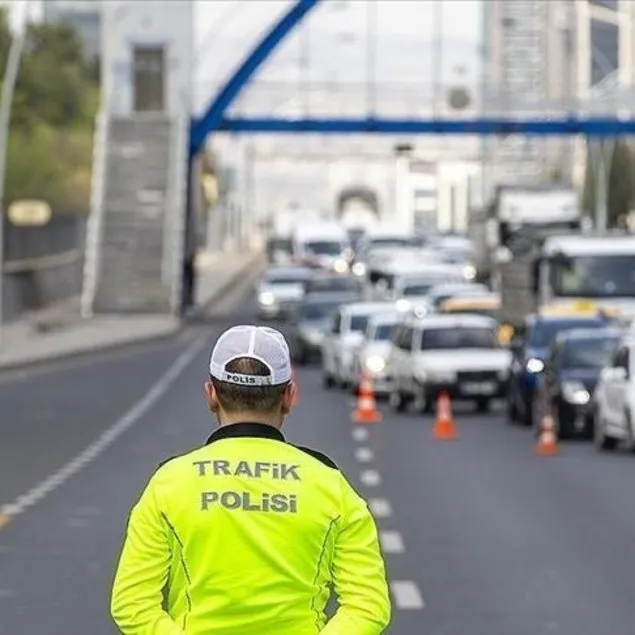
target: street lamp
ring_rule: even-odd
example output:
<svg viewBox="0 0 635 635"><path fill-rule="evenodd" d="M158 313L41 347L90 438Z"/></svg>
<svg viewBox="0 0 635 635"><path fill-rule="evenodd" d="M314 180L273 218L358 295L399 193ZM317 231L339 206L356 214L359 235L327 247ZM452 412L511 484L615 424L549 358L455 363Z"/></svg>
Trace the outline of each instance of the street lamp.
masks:
<svg viewBox="0 0 635 635"><path fill-rule="evenodd" d="M26 37L26 28L28 24L30 6L27 0L24 6L24 22L19 26L14 34L6 63L2 91L0 98L0 344L2 343L4 316L4 248L6 215L4 208L6 168L6 163L13 97Z"/></svg>

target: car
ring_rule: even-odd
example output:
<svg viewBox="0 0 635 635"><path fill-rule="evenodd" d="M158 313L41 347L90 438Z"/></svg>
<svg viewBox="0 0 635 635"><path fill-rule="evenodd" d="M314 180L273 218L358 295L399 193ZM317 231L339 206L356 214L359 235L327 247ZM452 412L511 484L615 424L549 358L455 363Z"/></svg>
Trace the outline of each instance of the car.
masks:
<svg viewBox="0 0 635 635"><path fill-rule="evenodd" d="M432 315L421 317L411 317L395 330L388 365L388 373L391 379L390 404L394 411L401 412L412 403L418 412L431 412L441 391L456 399L474 401L481 412L487 411L493 399L504 396L510 357L510 352L499 345L496 337L497 321L489 317L473 315Z"/></svg>
<svg viewBox="0 0 635 635"><path fill-rule="evenodd" d="M569 330L583 328L605 328L612 323L602 314L577 315L566 312L560 313L549 310L544 314L533 314L527 317L515 334L510 344L512 355L506 399L507 423L512 424L518 423L530 428L534 421L533 409L535 391L539 374L543 371L545 365L544 360L553 341L559 333Z"/></svg>
<svg viewBox="0 0 635 635"><path fill-rule="evenodd" d="M568 439L576 437L591 438L593 434L593 396L600 377L601 370L609 364L621 339L622 331L611 327L604 329L575 329L558 334L551 346L545 360L545 369L540 375L532 409L534 417L534 431L538 434L541 429L542 415L549 414L553 416L555 430L559 439Z"/></svg>
<svg viewBox="0 0 635 635"><path fill-rule="evenodd" d="M355 356L356 350L362 343L369 319L374 314L386 309L389 305L384 302L358 302L341 306L334 316L331 326L321 345L323 385L328 388L335 386L349 387L354 380L353 363Z"/></svg>
<svg viewBox="0 0 635 635"><path fill-rule="evenodd" d="M326 332L330 326L334 315L343 304L350 304L357 300L357 294L330 293L312 293L305 296L290 319L289 339L294 358L299 364L306 364L321 356L321 346Z"/></svg>
<svg viewBox="0 0 635 635"><path fill-rule="evenodd" d="M354 276L334 274L315 274L307 279L304 288L306 294L314 294L319 292L330 293L343 293L349 296L353 294L361 295L362 289L359 279Z"/></svg>
<svg viewBox="0 0 635 635"><path fill-rule="evenodd" d="M473 296L463 296L453 297L445 300L439 305L438 313L455 315L460 314L471 314L484 315L499 320L501 302L500 295L495 293L478 293ZM513 329L508 325L500 323L497 332L498 341L501 345L508 346L513 335Z"/></svg>
<svg viewBox="0 0 635 635"><path fill-rule="evenodd" d="M635 338L629 333L621 340L607 366L601 371L594 397L593 414L594 442L598 450L612 450L621 444L625 444L630 451L635 451Z"/></svg>
<svg viewBox="0 0 635 635"><path fill-rule="evenodd" d="M258 306L258 314L261 319L281 318L294 309L301 300L305 292L305 283L312 276L312 271L308 268L285 266L271 266L266 270L261 279L256 285L256 294Z"/></svg>
<svg viewBox="0 0 635 635"><path fill-rule="evenodd" d="M394 310L382 311L370 317L362 344L355 354L353 364L354 384L353 388L357 392L363 377L370 379L377 396L388 396L390 388L390 378L388 374L388 361L392 345L392 334L396 327L400 324L402 317L398 311Z"/></svg>
<svg viewBox="0 0 635 635"><path fill-rule="evenodd" d="M429 290L426 300L426 304L431 307L431 311L435 312L439 310L441 306L445 301L456 298L470 298L489 295L491 293L487 286L481 283L463 282L451 282L435 285Z"/></svg>

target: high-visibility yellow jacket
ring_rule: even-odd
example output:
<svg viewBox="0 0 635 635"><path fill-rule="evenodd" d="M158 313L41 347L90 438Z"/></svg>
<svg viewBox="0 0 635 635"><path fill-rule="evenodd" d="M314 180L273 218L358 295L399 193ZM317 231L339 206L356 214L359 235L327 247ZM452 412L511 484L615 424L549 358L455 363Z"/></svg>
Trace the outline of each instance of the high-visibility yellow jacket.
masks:
<svg viewBox="0 0 635 635"><path fill-rule="evenodd" d="M123 635L380 635L390 622L390 598L375 523L366 505L330 459L318 452L288 444L279 430L263 424L241 423L218 428L204 447L165 462L153 476L131 514L112 593L111 614ZM327 624L324 610L333 585L341 607Z"/></svg>

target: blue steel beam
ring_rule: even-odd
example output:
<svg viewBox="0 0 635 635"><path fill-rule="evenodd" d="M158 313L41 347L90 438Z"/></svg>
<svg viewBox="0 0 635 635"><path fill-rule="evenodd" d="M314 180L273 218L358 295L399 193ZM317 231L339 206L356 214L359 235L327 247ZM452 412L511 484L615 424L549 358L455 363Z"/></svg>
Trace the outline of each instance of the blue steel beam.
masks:
<svg viewBox="0 0 635 635"><path fill-rule="evenodd" d="M339 118L286 119L261 117L263 118L224 118L218 124L218 130L235 133L276 133L299 134L310 133L333 134L383 134L442 135L477 135L481 136L518 134L528 136L565 136L582 135L592 137L607 137L630 134L635 134L635 120L621 120L613 118L580 117L576 118L544 119L517 119L489 118L437 120L429 119Z"/></svg>
<svg viewBox="0 0 635 635"><path fill-rule="evenodd" d="M192 122L190 138L190 149L192 154L196 154L202 148L206 138L212 132L218 129L225 113L258 69L285 38L321 0L297 0L251 51L208 107L202 117L196 119Z"/></svg>

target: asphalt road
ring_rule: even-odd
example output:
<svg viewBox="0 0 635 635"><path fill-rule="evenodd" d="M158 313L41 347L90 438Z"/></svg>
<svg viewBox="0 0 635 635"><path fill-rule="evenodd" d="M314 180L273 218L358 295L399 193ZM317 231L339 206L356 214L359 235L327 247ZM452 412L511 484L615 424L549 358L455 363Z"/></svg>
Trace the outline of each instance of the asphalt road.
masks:
<svg viewBox="0 0 635 635"><path fill-rule="evenodd" d="M534 455L532 435L525 430L506 427L498 413L480 417L458 403L454 410L460 438L447 443L431 439L432 417L391 414L383 403L384 421L372 426L354 426L350 423L351 397L336 391L327 394L321 386L319 369L299 369L300 402L285 427L292 441L317 447L333 457L375 510L390 574L394 603L393 635L632 635L635 628L635 506L631 500L635 457L625 454L599 455L587 444L566 445L560 457L542 458ZM201 395L209 345L221 327L251 319L253 307L245 300L240 311L209 324L199 324L179 340L5 378L0 383L0 502L16 513L0 530L0 633L23 635L108 635L116 632L107 613L111 579L129 509L159 461L200 444L212 426Z"/></svg>

